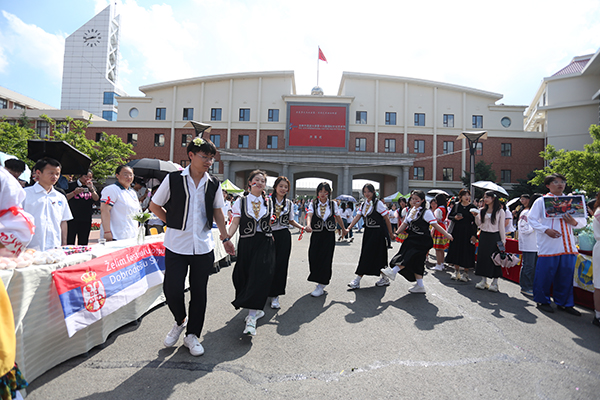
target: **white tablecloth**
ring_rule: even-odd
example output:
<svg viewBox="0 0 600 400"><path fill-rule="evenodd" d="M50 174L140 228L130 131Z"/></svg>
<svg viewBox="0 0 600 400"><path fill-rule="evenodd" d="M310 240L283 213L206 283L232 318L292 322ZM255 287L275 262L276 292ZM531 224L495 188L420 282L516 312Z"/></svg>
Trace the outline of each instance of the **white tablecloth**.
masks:
<svg viewBox="0 0 600 400"><path fill-rule="evenodd" d="M108 242L106 246L94 245L92 252L68 256L63 262L55 264L36 266L13 270L0 270L0 276L6 287L14 313L17 343L16 361L26 380L31 382L51 368L75 356L85 353L94 347L105 342L110 333L142 316L146 312L165 301L161 285L151 288L143 295L113 313L78 332L72 338L68 337L63 311L53 281L51 273L58 269L88 261L95 257L137 244L134 239L125 241ZM213 229L213 234L216 240L215 258L216 263L228 256L218 237L219 233L217 229ZM146 236L146 242L162 241L165 235Z"/></svg>

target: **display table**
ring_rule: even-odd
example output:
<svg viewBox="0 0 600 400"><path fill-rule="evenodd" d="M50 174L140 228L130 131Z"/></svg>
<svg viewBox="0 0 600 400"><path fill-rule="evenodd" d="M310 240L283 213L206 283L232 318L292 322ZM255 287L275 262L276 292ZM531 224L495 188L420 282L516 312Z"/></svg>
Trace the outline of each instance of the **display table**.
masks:
<svg viewBox="0 0 600 400"><path fill-rule="evenodd" d="M71 255L61 262L56 264L31 266L26 268L13 270L0 270L0 276L6 287L14 313L17 342L16 360L26 380L31 382L51 368L75 356L85 353L94 347L105 342L110 333L140 317L149 310L165 301L161 285L150 288L147 292L116 311L69 337L67 331L63 311L51 273L58 269L88 261L112 251L122 249L135 244L135 240L107 242L106 246L94 245L91 252ZM227 254L219 239L219 229L212 229L215 240L215 265L227 258ZM164 234L145 237L147 242L161 242L165 238Z"/></svg>
<svg viewBox="0 0 600 400"><path fill-rule="evenodd" d="M581 261L587 262L587 261L591 262L590 252L581 251L579 257L584 258L585 256L585 260L578 260L575 270L573 293L575 304L594 310L593 291L589 291L590 287L589 285L585 285L586 282L591 282L591 278L583 274L583 269ZM503 273L503 277L514 282L519 283L520 279L521 261L519 264L511 268L502 268ZM505 248L506 246L506 252L520 255L521 253L518 248L518 240L507 238Z"/></svg>

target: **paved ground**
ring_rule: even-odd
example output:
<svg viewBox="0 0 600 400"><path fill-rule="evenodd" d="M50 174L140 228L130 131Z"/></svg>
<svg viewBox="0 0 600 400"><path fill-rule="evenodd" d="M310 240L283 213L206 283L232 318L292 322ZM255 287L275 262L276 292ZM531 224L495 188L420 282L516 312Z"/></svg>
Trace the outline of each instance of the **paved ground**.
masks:
<svg viewBox="0 0 600 400"><path fill-rule="evenodd" d="M519 293L518 285L507 281L500 281L500 293L476 290L473 283L456 283L450 279L450 272L429 273L425 278L427 295L412 295L406 291L411 285L400 277L387 288L373 287L376 277L366 277L360 290L348 291L346 285L352 278L360 250L361 233L352 244L341 243L336 246L333 280L324 297L312 298L309 294L315 286L306 281L308 234L300 241L293 235L293 248L287 294L281 298L281 310L265 308L266 316L259 321L257 337L242 336L244 312L235 310L230 303L234 296L231 280L232 267L226 268L210 279L207 318L201 341L206 350L205 356L191 357L180 339L178 348L162 348L162 340L173 324L168 308L160 307L145 315L138 324L130 324L113 333L105 344L58 366L32 382L28 399L291 399L395 399L399 398L438 399L484 398L489 399L595 399L600 393L600 330L591 324L592 312L581 308L583 316L578 318L559 312L549 315L536 310L534 303ZM399 244L394 244L390 257L398 250Z"/></svg>

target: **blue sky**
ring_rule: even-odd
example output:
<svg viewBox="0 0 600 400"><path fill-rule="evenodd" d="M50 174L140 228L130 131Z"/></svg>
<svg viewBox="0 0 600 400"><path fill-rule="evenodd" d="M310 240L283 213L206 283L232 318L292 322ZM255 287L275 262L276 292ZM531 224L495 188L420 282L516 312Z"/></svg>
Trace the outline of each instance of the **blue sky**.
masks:
<svg viewBox="0 0 600 400"><path fill-rule="evenodd" d="M489 2L483 1L380 1L370 2L351 0L341 1L305 0L301 2L262 0L184 0L159 2L150 0L117 0L117 9L121 16L121 85L129 95L140 95L139 86L170 80L235 72L290 70L295 72L297 92L305 95L316 84L317 48L319 44L329 62L320 64L320 85L328 96L337 94L342 71L402 76L445 82L503 94L505 104L528 105L542 80L566 65L575 56L596 52L600 46L600 2L596 0L577 0L570 2L547 0ZM58 108L60 101L64 39L109 4L107 0L0 0L0 85Z"/></svg>

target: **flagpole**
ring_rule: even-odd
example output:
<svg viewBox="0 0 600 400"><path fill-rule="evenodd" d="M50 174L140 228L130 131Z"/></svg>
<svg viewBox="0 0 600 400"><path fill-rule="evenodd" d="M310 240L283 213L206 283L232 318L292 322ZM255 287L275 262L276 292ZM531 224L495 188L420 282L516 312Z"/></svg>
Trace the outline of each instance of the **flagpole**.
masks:
<svg viewBox="0 0 600 400"><path fill-rule="evenodd" d="M319 59L319 54L318 52L317 63L317 83L316 87L317 86L319 85L319 65L320 57ZM320 47L317 48L320 49Z"/></svg>

